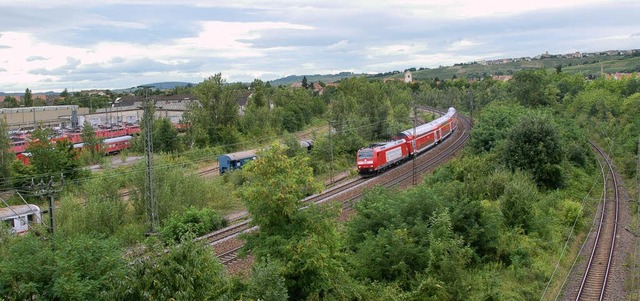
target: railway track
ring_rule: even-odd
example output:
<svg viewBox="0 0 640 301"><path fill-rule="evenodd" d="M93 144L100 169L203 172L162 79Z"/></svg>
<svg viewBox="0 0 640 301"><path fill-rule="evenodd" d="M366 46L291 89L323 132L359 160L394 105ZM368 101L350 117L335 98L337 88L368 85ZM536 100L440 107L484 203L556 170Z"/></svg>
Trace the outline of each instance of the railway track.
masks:
<svg viewBox="0 0 640 301"><path fill-rule="evenodd" d="M351 210L353 204L360 198L367 188L377 185L382 185L386 187L391 187L401 185L410 185L416 176L420 177L425 172L445 162L464 146L469 137L469 131L472 123L467 118L460 116L461 121L458 129L438 146L427 151L415 158L415 165L408 161L401 165L384 173L372 178L358 178L349 180L333 186L318 194L305 198L301 202L309 204L313 203L320 204L331 201L340 202L345 213ZM249 227L250 221L247 213L246 219L238 219L240 226L233 225L210 234L197 238L199 240L207 239L223 264L228 268L239 260L236 253L244 243L237 238L240 234L257 230L257 227Z"/></svg>
<svg viewBox="0 0 640 301"><path fill-rule="evenodd" d="M603 179L603 189L601 210L594 241L586 268L579 288L575 300L605 300L607 291L607 284L612 264L612 260L616 244L619 204L619 197L620 193L618 185L618 179L613 169L611 161L602 149L593 143L590 144L596 152Z"/></svg>

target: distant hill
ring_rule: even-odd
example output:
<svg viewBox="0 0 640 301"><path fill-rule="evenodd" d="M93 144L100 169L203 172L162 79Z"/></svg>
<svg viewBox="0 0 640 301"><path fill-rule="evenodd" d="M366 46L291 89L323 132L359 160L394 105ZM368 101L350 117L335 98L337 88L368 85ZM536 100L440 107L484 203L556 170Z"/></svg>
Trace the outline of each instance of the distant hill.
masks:
<svg viewBox="0 0 640 301"><path fill-rule="evenodd" d="M525 69L540 68L545 68L551 71L555 70L560 65L562 72L573 74L582 74L586 76L599 77L601 72L608 73L624 72L622 73L640 72L640 57L636 56L634 57L623 55L593 55L593 56L577 58L567 58L556 56L546 58L527 60L518 60L497 64L484 64L476 63L456 64L453 66L442 66L438 68L421 68L418 70L411 70L412 76L414 80L441 79L463 78L467 77L480 78L486 75L511 75L517 72ZM373 78L402 78L405 73L396 71L383 74L378 74L371 77Z"/></svg>
<svg viewBox="0 0 640 301"><path fill-rule="evenodd" d="M152 89L168 90L173 89L176 87L194 86L198 84L196 84L187 82L160 82L156 83L152 83L143 85L144 86L151 86L155 87Z"/></svg>
<svg viewBox="0 0 640 301"><path fill-rule="evenodd" d="M21 91L23 92L16 92L10 93L4 92L0 92L0 96L23 96L25 91ZM59 93L51 91L47 91L49 92L32 92L33 94L42 95L40 94L51 95L58 95Z"/></svg>
<svg viewBox="0 0 640 301"><path fill-rule="evenodd" d="M367 74L357 74L350 72L340 72L342 73L335 74L321 75L317 74L313 75L292 75L282 78L274 80L268 82L273 86L278 86L283 85L287 86L294 83L298 83L302 82L302 78L306 76L308 84L309 83L321 81L325 83L330 83L338 81L345 78L360 76L370 76Z"/></svg>
<svg viewBox="0 0 640 301"><path fill-rule="evenodd" d="M116 89L110 90L115 93L119 93L132 92L138 89L138 87L144 86L151 87L152 91L157 89L162 90L170 90L175 88L176 87L193 86L197 85L197 84L186 82L156 82L158 83L141 84L141 85L129 88Z"/></svg>

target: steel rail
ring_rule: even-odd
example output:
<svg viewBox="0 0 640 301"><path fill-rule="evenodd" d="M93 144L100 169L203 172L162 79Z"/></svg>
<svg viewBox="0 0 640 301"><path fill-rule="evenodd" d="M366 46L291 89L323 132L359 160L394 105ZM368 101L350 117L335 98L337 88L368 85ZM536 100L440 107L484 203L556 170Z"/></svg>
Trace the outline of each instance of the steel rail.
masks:
<svg viewBox="0 0 640 301"><path fill-rule="evenodd" d="M612 163L603 150L594 143L590 142L591 146L597 151L604 160L604 165L598 156L598 161L603 179L603 186L602 209L599 223L591 254L575 300L603 300L606 289L616 242L619 202L619 197L618 180L614 172ZM607 187L608 183L607 176L609 172L611 175L611 182L613 190L613 203L607 201L609 191ZM608 209L613 210L614 216L613 222L607 217L611 216L607 211L607 207L613 207ZM599 264L605 259L606 265ZM605 173L605 163L607 171ZM610 229L612 233L607 233ZM607 252L603 249L608 248ZM594 264L597 260L598 264Z"/></svg>

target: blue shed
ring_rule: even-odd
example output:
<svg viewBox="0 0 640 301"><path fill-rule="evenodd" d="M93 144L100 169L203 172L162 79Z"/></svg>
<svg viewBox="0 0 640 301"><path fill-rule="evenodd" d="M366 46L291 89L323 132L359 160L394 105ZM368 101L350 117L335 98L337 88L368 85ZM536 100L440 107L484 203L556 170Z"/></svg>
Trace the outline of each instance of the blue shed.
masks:
<svg viewBox="0 0 640 301"><path fill-rule="evenodd" d="M230 170L243 168L241 167L248 162L257 158L256 151L254 150L250 150L248 151L244 151L226 154L222 155L218 157L219 167L219 173L222 174Z"/></svg>

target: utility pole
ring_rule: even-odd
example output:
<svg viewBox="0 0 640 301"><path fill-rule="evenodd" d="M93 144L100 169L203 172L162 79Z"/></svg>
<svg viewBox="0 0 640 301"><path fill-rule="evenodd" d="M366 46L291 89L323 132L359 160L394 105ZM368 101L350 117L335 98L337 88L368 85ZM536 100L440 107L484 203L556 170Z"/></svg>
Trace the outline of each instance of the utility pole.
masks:
<svg viewBox="0 0 640 301"><path fill-rule="evenodd" d="M333 184L333 170L332 165L333 157L332 138L332 134L331 117L331 113L328 122L329 132L329 136L330 160L329 164L330 170L330 184Z"/></svg>
<svg viewBox="0 0 640 301"><path fill-rule="evenodd" d="M474 102L473 94L471 88L471 86L468 91L468 93L470 97L470 116L471 124L473 125L474 120L473 119L473 115L474 105L473 100Z"/></svg>
<svg viewBox="0 0 640 301"><path fill-rule="evenodd" d="M637 161L636 172L636 189L638 194L638 198L637 203L640 205L640 135L638 141ZM633 273L632 280L631 291L633 295L637 296L638 293L636 287L637 283L636 279L638 278L637 273ZM637 254L640 247L638 239L636 240L634 253ZM637 257L635 261L634 259L633 271L637 271L638 265L638 260ZM636 225L635 233L638 233L639 231L638 225ZM637 213L640 214L640 206L637 209Z"/></svg>
<svg viewBox="0 0 640 301"><path fill-rule="evenodd" d="M148 92L151 87L149 86L139 86L139 88L145 89L145 95L143 103L144 113L144 141L146 157L146 163L147 167L145 171L145 206L147 218L147 222L149 229L146 235L152 235L156 233L159 225L158 209L155 197L155 188L153 166L153 141L152 134L153 130L154 108L155 101L149 99Z"/></svg>
<svg viewBox="0 0 640 301"><path fill-rule="evenodd" d="M54 235L55 223L55 218L54 214L55 204L55 193L60 192L63 188L56 188L53 180L53 176L51 176L49 182L45 184L42 180L38 184L34 185L34 180L32 179L31 189L33 190L33 195L43 197L48 196L49 200L49 217L50 223L49 232ZM61 181L60 186L63 182L63 175L61 175Z"/></svg>
<svg viewBox="0 0 640 301"><path fill-rule="evenodd" d="M417 154L416 153L416 117L417 119L416 113L416 109L415 98L414 96L413 105L413 128L412 149L412 154L413 152L412 161L412 168L413 186L416 186L416 179L415 162Z"/></svg>

